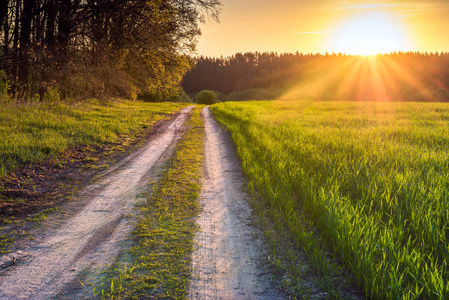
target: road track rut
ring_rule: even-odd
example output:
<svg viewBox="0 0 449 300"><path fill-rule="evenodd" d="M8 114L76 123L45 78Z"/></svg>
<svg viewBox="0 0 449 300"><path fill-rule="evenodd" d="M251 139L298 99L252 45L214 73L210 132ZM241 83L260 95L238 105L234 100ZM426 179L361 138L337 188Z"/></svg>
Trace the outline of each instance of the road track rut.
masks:
<svg viewBox="0 0 449 300"><path fill-rule="evenodd" d="M202 190L200 200L203 210L198 220L200 230L195 238L197 247L193 254L192 262L193 276L189 293L190 299L286 299L285 295L280 292L273 278L264 263L268 254L263 241L263 233L253 225L253 219L248 196L241 187L244 181L239 161L231 140L212 117L208 108L204 108L202 113L205 124L206 137L205 152L205 174L202 184Z"/></svg>

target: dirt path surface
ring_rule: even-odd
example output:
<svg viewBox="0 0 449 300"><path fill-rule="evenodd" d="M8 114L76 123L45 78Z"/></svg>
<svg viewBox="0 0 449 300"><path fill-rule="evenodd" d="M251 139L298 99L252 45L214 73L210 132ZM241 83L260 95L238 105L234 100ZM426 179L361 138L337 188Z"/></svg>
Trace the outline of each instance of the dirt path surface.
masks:
<svg viewBox="0 0 449 300"><path fill-rule="evenodd" d="M132 207L138 200L146 179L153 167L169 147L181 136L183 124L192 108L183 108L181 112L168 126L161 129L146 145L123 161L103 179L79 192L75 197L84 197L90 201L81 211L54 230L49 229L45 235L37 240L28 248L0 257L0 299L46 299L65 298L71 298L65 291L72 290L74 285L80 286L79 280L90 270L94 268L99 268L112 261L120 249L120 245L133 227L131 218L126 217L131 211Z"/></svg>
<svg viewBox="0 0 449 300"><path fill-rule="evenodd" d="M268 252L264 250L263 235L254 225L249 204L249 198L242 189L243 178L239 162L231 141L212 117L208 108L204 108L202 112L205 121L206 137L205 159L206 163L205 172L200 199L203 210L198 220L200 231L195 237L197 246L192 258L193 277L190 288L189 295L190 299L286 299L285 295L280 292L267 268L263 263L266 259Z"/></svg>

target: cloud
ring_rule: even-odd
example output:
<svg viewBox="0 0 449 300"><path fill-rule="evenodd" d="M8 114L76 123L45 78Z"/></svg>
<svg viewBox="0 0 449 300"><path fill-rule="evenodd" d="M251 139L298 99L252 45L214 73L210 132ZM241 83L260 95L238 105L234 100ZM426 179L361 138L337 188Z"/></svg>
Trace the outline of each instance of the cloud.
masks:
<svg viewBox="0 0 449 300"><path fill-rule="evenodd" d="M437 1L427 1L429 2L421 1L416 1L412 2L404 2L397 6L396 10L401 13L403 17L408 17L417 15L428 14L433 14L439 12L446 11L444 10L449 10L449 3L445 2Z"/></svg>
<svg viewBox="0 0 449 300"><path fill-rule="evenodd" d="M369 3L352 5L348 5L338 6L337 9L344 10L381 10L385 9L390 10L390 9L407 11L416 12L426 12L444 9L449 9L449 2L440 0L426 1L419 1L398 1L395 3Z"/></svg>
<svg viewBox="0 0 449 300"><path fill-rule="evenodd" d="M333 7L337 10L358 11L385 11L396 12L397 15L403 17L408 17L412 16L444 11L449 9L449 1L445 0L432 0L428 1L416 0L405 0L403 1L397 0L396 3L369 3L351 4L347 2Z"/></svg>

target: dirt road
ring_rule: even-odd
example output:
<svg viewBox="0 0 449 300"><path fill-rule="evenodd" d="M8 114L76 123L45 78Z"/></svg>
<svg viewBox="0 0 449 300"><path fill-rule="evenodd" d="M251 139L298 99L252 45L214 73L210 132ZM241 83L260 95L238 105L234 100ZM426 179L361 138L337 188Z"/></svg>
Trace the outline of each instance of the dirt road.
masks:
<svg viewBox="0 0 449 300"><path fill-rule="evenodd" d="M191 299L282 299L286 298L274 284L274 280L263 263L266 259L267 252L264 248L262 234L252 223L252 217L248 197L241 187L244 181L240 167L239 160L236 154L231 141L212 117L208 108L204 108L202 112L206 127L205 172L200 199L203 210L199 218L198 223L200 230L196 236L197 248L194 252L192 261L193 275L189 295Z"/></svg>
<svg viewBox="0 0 449 300"><path fill-rule="evenodd" d="M47 232L42 233L26 247L19 251L0 257L0 299L77 299L92 296L92 286L83 286L81 283L87 274L92 274L106 268L125 246L124 242L134 226L132 214L132 208L138 201L148 179L156 170L162 159L182 135L183 124L192 108L185 108L171 123L159 129L158 133L142 148L115 166L96 183L88 186L74 195L79 201L88 203L67 219L62 217L57 226L53 226L51 221L44 222L43 229ZM203 114L206 130L206 150L205 173L200 201L204 209L198 220L200 229L196 237L197 248L192 258L193 278L189 293L190 299L281 299L286 298L278 290L270 273L263 264L267 254L263 246L262 233L252 225L251 210L248 205L248 197L242 190L243 179L239 162L231 142L211 116L209 109L205 107Z"/></svg>
<svg viewBox="0 0 449 300"><path fill-rule="evenodd" d="M120 242L124 240L132 228L132 219L126 217L134 203L138 201L138 196L145 183L145 179L158 160L164 153L181 135L181 128L192 107L183 109L171 123L157 134L141 149L123 161L102 180L86 188L75 196L87 198L90 203L72 218L66 221L64 225L53 231L49 227L49 232L40 238L30 247L21 251L0 258L0 284L0 299L52 299L62 297L69 289L69 299L72 286L76 284L80 287L79 278L93 268L100 268L113 260L120 248Z"/></svg>

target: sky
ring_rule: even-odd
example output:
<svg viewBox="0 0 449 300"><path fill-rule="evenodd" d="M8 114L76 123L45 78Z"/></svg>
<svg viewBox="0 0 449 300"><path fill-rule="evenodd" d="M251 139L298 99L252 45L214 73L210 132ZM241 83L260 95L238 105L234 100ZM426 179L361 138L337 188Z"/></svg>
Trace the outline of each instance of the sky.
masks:
<svg viewBox="0 0 449 300"><path fill-rule="evenodd" d="M202 32L197 49L197 54L207 56L228 56L240 52L269 51L282 52L325 53L340 52L366 55L396 51L419 51L424 52L449 51L449 0L426 0L367 1L291 0L223 0L218 23L207 17L201 27Z"/></svg>

